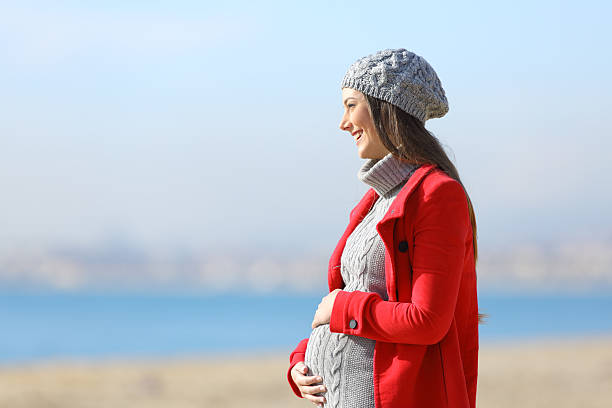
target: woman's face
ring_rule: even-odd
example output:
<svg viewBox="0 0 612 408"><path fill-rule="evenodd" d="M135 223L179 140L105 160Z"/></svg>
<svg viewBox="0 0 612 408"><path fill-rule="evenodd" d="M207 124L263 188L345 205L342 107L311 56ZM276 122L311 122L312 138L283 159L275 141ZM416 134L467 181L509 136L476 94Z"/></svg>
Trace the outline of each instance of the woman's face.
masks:
<svg viewBox="0 0 612 408"><path fill-rule="evenodd" d="M342 100L344 108L344 112L340 124L340 129L348 131L352 136L358 148L358 154L361 158L376 159L382 158L389 152L382 143L379 136L370 113L365 95L361 92L350 88L342 88Z"/></svg>

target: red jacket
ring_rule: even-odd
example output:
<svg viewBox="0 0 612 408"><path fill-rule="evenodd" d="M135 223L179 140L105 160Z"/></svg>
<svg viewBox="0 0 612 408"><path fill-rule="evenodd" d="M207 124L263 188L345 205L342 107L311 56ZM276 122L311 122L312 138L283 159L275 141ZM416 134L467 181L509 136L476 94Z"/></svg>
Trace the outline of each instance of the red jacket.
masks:
<svg viewBox="0 0 612 408"><path fill-rule="evenodd" d="M335 299L330 320L330 331L360 336L376 340L374 352L374 387L376 408L475 408L479 343L477 289L471 225L466 195L460 183L451 178L433 164L425 164L417 169L402 188L384 216L376 227L385 247L385 271L388 302L375 293L359 291L340 291ZM368 212L379 195L371 187L350 214L349 224L333 252L329 262L328 277L329 291L345 287L340 272L340 260L347 238ZM291 368L299 361L303 361L308 339L303 339L291 354L287 378L295 394L302 397L290 374Z"/></svg>

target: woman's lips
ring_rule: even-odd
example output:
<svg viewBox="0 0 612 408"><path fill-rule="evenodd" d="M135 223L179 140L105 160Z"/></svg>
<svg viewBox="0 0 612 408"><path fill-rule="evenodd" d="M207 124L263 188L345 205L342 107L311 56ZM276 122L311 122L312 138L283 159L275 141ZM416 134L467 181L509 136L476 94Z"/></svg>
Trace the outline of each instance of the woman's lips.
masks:
<svg viewBox="0 0 612 408"><path fill-rule="evenodd" d="M355 140L356 143L358 143L363 133L364 132L360 132Z"/></svg>

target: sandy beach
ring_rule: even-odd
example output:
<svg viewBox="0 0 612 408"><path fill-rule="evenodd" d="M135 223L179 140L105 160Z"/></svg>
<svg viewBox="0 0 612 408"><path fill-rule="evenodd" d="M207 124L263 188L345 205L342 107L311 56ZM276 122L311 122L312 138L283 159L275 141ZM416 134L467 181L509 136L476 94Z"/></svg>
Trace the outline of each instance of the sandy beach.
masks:
<svg viewBox="0 0 612 408"><path fill-rule="evenodd" d="M254 407L304 407L313 406L309 401L299 399L292 394L285 379L288 355L267 353L256 357L224 356L201 358L196 357L150 360L61 361L0 366L0 407L20 408L49 407L76 408L124 407L137 408ZM526 342L481 346L479 362L479 376L477 406L502 408L555 407L606 408L612 405L612 334L605 336L577 338L552 341L543 339Z"/></svg>

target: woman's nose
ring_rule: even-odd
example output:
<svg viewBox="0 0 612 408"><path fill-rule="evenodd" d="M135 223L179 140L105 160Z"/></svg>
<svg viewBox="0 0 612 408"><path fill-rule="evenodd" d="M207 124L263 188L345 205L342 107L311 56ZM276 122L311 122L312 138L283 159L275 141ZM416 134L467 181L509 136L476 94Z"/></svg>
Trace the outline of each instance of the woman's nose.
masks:
<svg viewBox="0 0 612 408"><path fill-rule="evenodd" d="M348 122L343 118L340 123L339 126L340 130L348 130L350 128Z"/></svg>

